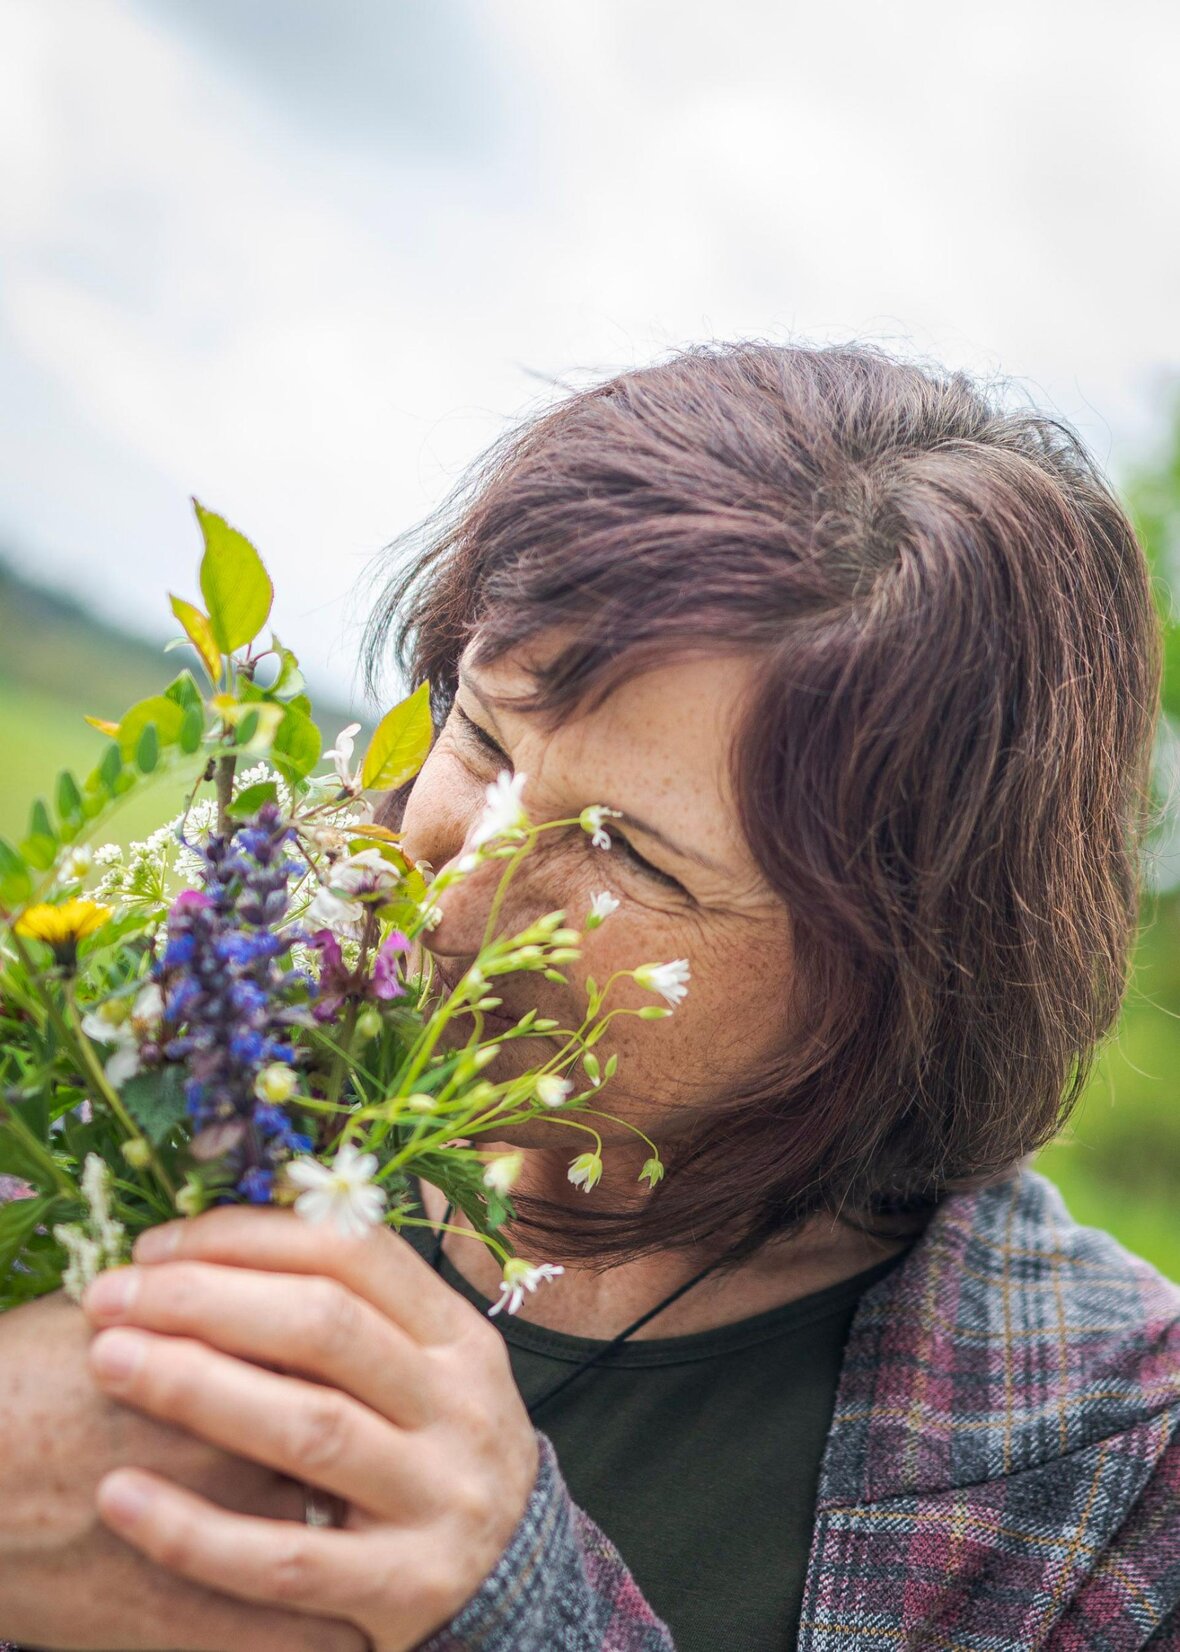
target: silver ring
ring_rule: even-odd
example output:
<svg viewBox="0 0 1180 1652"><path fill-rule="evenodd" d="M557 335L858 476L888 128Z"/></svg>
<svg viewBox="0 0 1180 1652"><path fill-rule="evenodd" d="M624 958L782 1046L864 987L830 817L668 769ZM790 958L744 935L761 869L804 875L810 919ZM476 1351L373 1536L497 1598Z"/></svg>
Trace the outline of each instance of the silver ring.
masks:
<svg viewBox="0 0 1180 1652"><path fill-rule="evenodd" d="M347 1507L343 1500L333 1494L323 1492L305 1483L302 1487L305 1525L316 1528L341 1528L344 1524Z"/></svg>

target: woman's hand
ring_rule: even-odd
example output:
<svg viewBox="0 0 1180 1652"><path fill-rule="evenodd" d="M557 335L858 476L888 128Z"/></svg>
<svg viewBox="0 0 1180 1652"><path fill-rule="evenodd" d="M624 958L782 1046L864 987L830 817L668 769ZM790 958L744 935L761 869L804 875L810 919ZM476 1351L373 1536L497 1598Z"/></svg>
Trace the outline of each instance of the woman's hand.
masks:
<svg viewBox="0 0 1180 1652"><path fill-rule="evenodd" d="M505 1345L495 1326L441 1280L403 1239L383 1227L355 1240L284 1210L224 1207L140 1236L134 1267L111 1270L91 1286L82 1305L101 1331L91 1347L92 1371L106 1393L219 1446L337 1495L350 1505L345 1528L327 1530L233 1514L155 1474L117 1469L98 1488L97 1510L114 1531L153 1560L190 1580L247 1601L350 1622L367 1634L375 1652L406 1652L450 1620L492 1569L525 1509L538 1469L537 1439L512 1377Z"/></svg>
<svg viewBox="0 0 1180 1652"><path fill-rule="evenodd" d="M301 1646L309 1652L362 1652L364 1638L352 1625L325 1622L228 1598L161 1569L121 1541L95 1515L96 1487L112 1468L130 1463L165 1475L219 1504L260 1517L290 1518L300 1510L300 1490L289 1480L112 1401L96 1388L87 1364L92 1329L77 1306L58 1293L0 1315L0 1637L43 1648L185 1649L193 1652L292 1652Z"/></svg>

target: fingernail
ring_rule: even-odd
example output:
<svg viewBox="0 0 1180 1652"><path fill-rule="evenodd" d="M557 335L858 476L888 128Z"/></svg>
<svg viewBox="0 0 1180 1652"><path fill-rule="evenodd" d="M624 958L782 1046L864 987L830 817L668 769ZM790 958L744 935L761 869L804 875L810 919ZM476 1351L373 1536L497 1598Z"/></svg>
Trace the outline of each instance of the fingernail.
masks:
<svg viewBox="0 0 1180 1652"><path fill-rule="evenodd" d="M83 1299L84 1310L96 1317L116 1318L129 1308L139 1290L140 1278L134 1267L120 1267L102 1272L86 1289Z"/></svg>
<svg viewBox="0 0 1180 1652"><path fill-rule="evenodd" d="M101 1512L119 1523L133 1524L146 1512L153 1498L153 1491L147 1482L135 1476L123 1473L108 1476L98 1487L98 1499Z"/></svg>
<svg viewBox="0 0 1180 1652"><path fill-rule="evenodd" d="M91 1344L90 1356L93 1367L101 1378L112 1384L122 1384L129 1380L142 1365L147 1349L147 1338L135 1331L121 1329L102 1332Z"/></svg>
<svg viewBox="0 0 1180 1652"><path fill-rule="evenodd" d="M151 1263L163 1261L173 1254L179 1245L184 1223L177 1221L150 1228L139 1235L133 1246L133 1255L136 1262Z"/></svg>

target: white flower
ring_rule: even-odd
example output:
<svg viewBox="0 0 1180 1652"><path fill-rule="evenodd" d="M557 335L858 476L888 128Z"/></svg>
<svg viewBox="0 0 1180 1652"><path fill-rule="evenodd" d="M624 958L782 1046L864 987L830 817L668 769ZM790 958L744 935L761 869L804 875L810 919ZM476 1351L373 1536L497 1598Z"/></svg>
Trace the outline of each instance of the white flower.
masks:
<svg viewBox="0 0 1180 1652"><path fill-rule="evenodd" d="M620 904L618 900L607 891L600 891L592 895L591 907L587 917L585 926L588 930L599 926Z"/></svg>
<svg viewBox="0 0 1180 1652"><path fill-rule="evenodd" d="M516 1314L523 1303L525 1291L534 1292L538 1284L562 1274L564 1270L563 1266L547 1264L531 1264L519 1258L510 1258L504 1268L504 1276L500 1285L501 1297L488 1311L488 1316L493 1317L502 1309L506 1307L509 1314Z"/></svg>
<svg viewBox="0 0 1180 1652"><path fill-rule="evenodd" d="M271 1062L256 1075L254 1087L256 1096L265 1103L280 1105L289 1101L298 1089L298 1076L292 1067L282 1062Z"/></svg>
<svg viewBox="0 0 1180 1652"><path fill-rule="evenodd" d="M577 1157L571 1162L567 1172L568 1180L576 1186L582 1186L587 1193L595 1186L601 1176L603 1167L601 1158L595 1153L587 1152Z"/></svg>
<svg viewBox="0 0 1180 1652"><path fill-rule="evenodd" d="M678 959L666 964L640 966L634 973L635 980L640 987L660 993L673 1008L685 997L690 973L688 960Z"/></svg>
<svg viewBox="0 0 1180 1652"><path fill-rule="evenodd" d="M500 1155L487 1163L483 1175L483 1182L492 1191L503 1196L507 1194L518 1178L523 1162L523 1153L518 1151L512 1153Z"/></svg>
<svg viewBox="0 0 1180 1652"><path fill-rule="evenodd" d="M333 1221L343 1237L359 1237L382 1219L386 1198L385 1191L371 1182L379 1163L375 1154L360 1154L353 1143L344 1143L330 1167L309 1156L291 1160L286 1167L287 1176L294 1185L305 1189L295 1201L295 1212L313 1222Z"/></svg>
<svg viewBox="0 0 1180 1652"><path fill-rule="evenodd" d="M470 847L476 850L493 839L518 831L528 825L520 795L527 776L521 773L511 777L507 770L502 770L493 783L486 788L484 809L473 831Z"/></svg>
<svg viewBox="0 0 1180 1652"><path fill-rule="evenodd" d="M579 818L582 829L590 833L593 846L604 850L610 848L611 841L602 824L604 817L610 815L618 817L621 812L602 805L592 805L584 809Z"/></svg>
<svg viewBox="0 0 1180 1652"><path fill-rule="evenodd" d="M114 1047L104 1066L104 1075L116 1090L141 1071L140 1043L156 1031L163 1014L163 999L160 987L152 981L142 986L129 1012L126 998L106 1000L82 1018L81 1026L85 1036Z"/></svg>
<svg viewBox="0 0 1180 1652"><path fill-rule="evenodd" d="M535 1093L542 1104L548 1107L560 1106L574 1089L572 1082L553 1073L539 1077L535 1086Z"/></svg>
<svg viewBox="0 0 1180 1652"><path fill-rule="evenodd" d="M94 852L87 846L82 845L71 849L63 856L59 871L60 879L65 882L74 882L83 880L93 868L95 863Z"/></svg>
<svg viewBox="0 0 1180 1652"><path fill-rule="evenodd" d="M309 904L304 915L306 924L326 926L341 935L358 937L365 913L364 898L392 890L399 880L398 870L376 848L361 851L330 869L326 881Z"/></svg>
<svg viewBox="0 0 1180 1652"><path fill-rule="evenodd" d="M324 758L332 760L342 787L349 790L360 790L360 776L352 774L349 767L353 756L355 737L362 727L358 721L348 725L338 734L336 746L323 753Z"/></svg>

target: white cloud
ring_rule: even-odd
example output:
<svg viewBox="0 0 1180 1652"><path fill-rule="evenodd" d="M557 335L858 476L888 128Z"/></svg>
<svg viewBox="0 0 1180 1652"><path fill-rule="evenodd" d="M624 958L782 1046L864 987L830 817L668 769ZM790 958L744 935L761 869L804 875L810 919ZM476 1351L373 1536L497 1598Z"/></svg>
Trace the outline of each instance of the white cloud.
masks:
<svg viewBox="0 0 1180 1652"><path fill-rule="evenodd" d="M284 632L315 673L348 684L352 668L346 597L369 554L435 503L462 465L519 413L549 398L533 371L578 381L707 336L877 337L979 372L1015 375L1041 403L1075 420L1104 463L1131 449L1151 427L1153 375L1180 367L1174 312L1180 233L1169 211L1180 146L1166 77L1180 41L1180 14L1145 4L1113 16L1097 4L995 5L980 13L917 0L892 6L677 5L649 0L514 0L484 13L485 74L499 86L487 152L390 136L365 150L252 94L249 67L196 45L153 11L115 0L12 0L0 64L0 153L0 297L0 524L41 568L162 625L164 586L192 588L196 553L186 496L194 491L254 536L277 575ZM1111 72L1118 51L1134 57L1135 74Z"/></svg>

